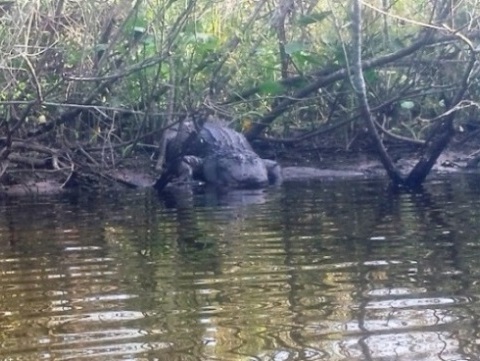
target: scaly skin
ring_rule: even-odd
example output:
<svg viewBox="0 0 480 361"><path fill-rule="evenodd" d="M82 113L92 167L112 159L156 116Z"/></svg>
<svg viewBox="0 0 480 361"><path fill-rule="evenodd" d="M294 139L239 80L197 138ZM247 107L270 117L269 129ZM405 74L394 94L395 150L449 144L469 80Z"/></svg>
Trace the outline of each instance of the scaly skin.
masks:
<svg viewBox="0 0 480 361"><path fill-rule="evenodd" d="M277 162L260 158L254 151L244 136L218 121L205 121L198 134L197 140L192 149L193 154L185 157L183 163L189 171L182 170L185 175L198 175L208 183L216 185L220 187L240 189L262 188L268 185L281 182L281 169Z"/></svg>

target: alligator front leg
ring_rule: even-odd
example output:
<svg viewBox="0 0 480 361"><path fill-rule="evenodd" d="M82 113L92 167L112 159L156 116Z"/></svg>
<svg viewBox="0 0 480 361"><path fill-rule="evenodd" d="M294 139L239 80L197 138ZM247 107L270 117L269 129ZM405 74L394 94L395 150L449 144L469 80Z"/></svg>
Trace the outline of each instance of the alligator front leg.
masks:
<svg viewBox="0 0 480 361"><path fill-rule="evenodd" d="M188 155L183 157L177 170L177 176L180 181L190 182L194 179L198 179L198 175L202 174L203 163L203 159L195 156Z"/></svg>
<svg viewBox="0 0 480 361"><path fill-rule="evenodd" d="M153 188L160 192L164 190L169 185L183 186L186 183L191 183L198 173L201 173L203 165L203 159L193 156L184 156L172 161L164 171L163 171L161 175L153 184Z"/></svg>
<svg viewBox="0 0 480 361"><path fill-rule="evenodd" d="M265 166L267 170L268 179L270 184L277 185L282 183L283 179L281 166L275 161L267 159L262 159Z"/></svg>

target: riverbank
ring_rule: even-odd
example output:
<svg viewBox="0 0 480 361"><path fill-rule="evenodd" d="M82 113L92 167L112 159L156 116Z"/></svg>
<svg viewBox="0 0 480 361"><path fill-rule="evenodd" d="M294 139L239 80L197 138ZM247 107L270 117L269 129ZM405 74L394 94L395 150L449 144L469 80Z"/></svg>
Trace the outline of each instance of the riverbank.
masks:
<svg viewBox="0 0 480 361"><path fill-rule="evenodd" d="M64 169L27 169L23 167L16 167L5 176L1 185L0 197L5 197L44 194L55 194L67 192L100 192L110 190L118 191L131 188L150 188L158 177L158 172L154 171L155 162L148 153L140 153L125 159L114 167L94 167L74 169L68 171ZM282 167L283 182L309 180L328 180L358 178L366 179L371 178L387 177L386 173L378 159L373 155L366 152L347 152L337 151L324 154L320 159L312 160L299 157L296 159L291 157L278 160ZM472 167L472 160L477 155L474 147L470 146L459 147L454 145L440 156L432 171L433 175L463 172L478 172L478 167ZM396 154L397 160L396 164L405 175L414 166L418 158L411 152L406 154Z"/></svg>

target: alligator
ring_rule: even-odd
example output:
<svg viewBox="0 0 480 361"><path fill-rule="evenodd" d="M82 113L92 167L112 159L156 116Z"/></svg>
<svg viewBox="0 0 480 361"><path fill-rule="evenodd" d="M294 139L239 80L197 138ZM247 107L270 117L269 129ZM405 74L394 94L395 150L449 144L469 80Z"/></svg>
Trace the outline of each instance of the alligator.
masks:
<svg viewBox="0 0 480 361"><path fill-rule="evenodd" d="M209 117L197 131L192 125L183 126L184 131L190 135L194 132L194 137L182 135L174 137L170 136L170 140L167 146L167 162L171 161L171 153L178 153L178 138L183 142L192 142L186 147L187 151L184 154L176 172L184 178L191 178L201 180L209 184L224 188L241 189L249 189L262 188L272 184L277 184L281 182L281 168L276 161L261 158L252 148L244 135L230 128L220 120ZM170 148L175 148L175 151Z"/></svg>

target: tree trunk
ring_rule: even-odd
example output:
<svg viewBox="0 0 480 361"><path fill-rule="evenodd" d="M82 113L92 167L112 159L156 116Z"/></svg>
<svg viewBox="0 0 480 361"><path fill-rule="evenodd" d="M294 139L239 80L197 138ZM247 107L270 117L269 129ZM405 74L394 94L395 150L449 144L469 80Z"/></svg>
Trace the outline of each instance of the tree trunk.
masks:
<svg viewBox="0 0 480 361"><path fill-rule="evenodd" d="M373 139L374 145L382 163L391 181L396 185L401 185L404 181L399 171L396 167L388 154L378 133L373 119L370 110L367 97L365 81L363 76L361 51L362 47L362 42L361 27L362 23L361 0L353 0L352 29L352 45L353 49L352 53L351 76L352 85L357 96L361 114L367 126L370 137Z"/></svg>

